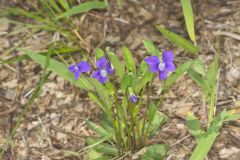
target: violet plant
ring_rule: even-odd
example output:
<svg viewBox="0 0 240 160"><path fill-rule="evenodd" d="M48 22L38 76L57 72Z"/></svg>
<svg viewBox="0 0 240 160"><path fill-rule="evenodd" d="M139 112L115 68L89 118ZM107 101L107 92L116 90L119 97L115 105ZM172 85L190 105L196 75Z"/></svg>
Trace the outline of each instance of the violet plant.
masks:
<svg viewBox="0 0 240 160"><path fill-rule="evenodd" d="M171 51L166 51L160 52L156 46L150 40L144 40L144 45L147 50L149 55L142 59L140 64L135 63L133 55L127 47L122 47L122 52L124 60L120 61L116 54L108 48L104 51L100 49L96 49L96 64L89 61L82 61L76 64L67 65L51 58L49 61L48 70L52 71L70 82L74 85L86 91L89 98L99 106L103 112L103 120L99 124L86 120L88 127L96 133L98 137L86 139L88 146L81 151L87 151L87 159L95 159L100 158L111 159L124 156L127 159L136 159L140 158L144 159L155 158L163 159L169 148L166 144L155 144L149 146L147 142L152 138L167 120L166 116L158 110L162 103L165 95L177 79L186 72L195 61L188 61L176 67L174 61L174 53ZM27 51L26 54L32 59L44 66L47 59L46 56ZM162 82L162 91L158 99L152 100L152 92L155 80L159 84L158 80ZM141 149L145 149L143 153Z"/></svg>

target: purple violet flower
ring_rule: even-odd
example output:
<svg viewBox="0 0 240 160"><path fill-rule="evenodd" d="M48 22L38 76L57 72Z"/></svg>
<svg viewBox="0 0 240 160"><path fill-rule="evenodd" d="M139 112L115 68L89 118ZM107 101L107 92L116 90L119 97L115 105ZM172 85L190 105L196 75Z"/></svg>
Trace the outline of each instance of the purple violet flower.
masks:
<svg viewBox="0 0 240 160"><path fill-rule="evenodd" d="M174 58L174 55L172 51L164 51L162 55L162 57L160 60L158 56L151 56L147 58L144 59L144 60L150 67L150 72L158 72L160 81L161 80L165 80L167 77L167 72L172 72L176 70L175 66L173 62Z"/></svg>
<svg viewBox="0 0 240 160"><path fill-rule="evenodd" d="M114 70L111 66L110 62L108 61L106 57L104 57L100 58L98 61L97 59L96 65L99 70L95 71L92 75L92 77L98 80L102 83L106 83L107 79L107 75L109 74L113 74Z"/></svg>
<svg viewBox="0 0 240 160"><path fill-rule="evenodd" d="M132 96L131 94L129 100L134 103L137 103L138 101L138 97L136 97L136 96L132 94Z"/></svg>
<svg viewBox="0 0 240 160"><path fill-rule="evenodd" d="M74 79L77 80L83 72L87 72L91 70L91 66L88 62L84 61L81 62L77 63L79 64L73 64L68 67L69 71L71 71L74 75Z"/></svg>

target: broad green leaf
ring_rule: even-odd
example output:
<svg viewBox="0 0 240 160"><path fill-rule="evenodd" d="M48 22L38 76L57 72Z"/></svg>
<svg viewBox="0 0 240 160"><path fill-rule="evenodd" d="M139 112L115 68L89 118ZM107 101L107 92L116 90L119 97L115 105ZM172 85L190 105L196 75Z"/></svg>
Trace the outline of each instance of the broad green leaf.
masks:
<svg viewBox="0 0 240 160"><path fill-rule="evenodd" d="M70 9L69 8L69 4L67 0L58 0L58 3L66 10Z"/></svg>
<svg viewBox="0 0 240 160"><path fill-rule="evenodd" d="M123 93L124 95L126 93L126 89L131 86L132 86L132 76L130 75L124 75L120 83L120 86L121 90Z"/></svg>
<svg viewBox="0 0 240 160"><path fill-rule="evenodd" d="M148 64L147 66L146 62L142 61L140 65L140 70L138 74L138 78L135 79L133 83L133 85L134 93L139 94L142 88L149 82L154 78L154 73L150 72L149 69Z"/></svg>
<svg viewBox="0 0 240 160"><path fill-rule="evenodd" d="M202 136L193 152L190 158L190 160L204 160L204 159L207 155L213 144L217 136L219 135L219 131L222 126L224 120L227 118L228 114L226 111L227 110L223 110L217 117L215 117L212 124L205 134Z"/></svg>
<svg viewBox="0 0 240 160"><path fill-rule="evenodd" d="M106 56L105 55L104 51L102 49L98 48L96 50L96 54L95 55L96 61L102 57Z"/></svg>
<svg viewBox="0 0 240 160"><path fill-rule="evenodd" d="M110 140L114 137L113 136L111 132L110 134L102 138L88 138L86 142L87 142L88 146L87 146L81 150L85 150L92 149L97 146L105 142L106 141Z"/></svg>
<svg viewBox="0 0 240 160"><path fill-rule="evenodd" d="M108 116L111 116L110 112L109 114L110 110L109 112L110 107L108 107L104 100L101 100L100 97L95 94L91 92L88 92L88 96L90 99L91 100L97 104L107 115L108 113Z"/></svg>
<svg viewBox="0 0 240 160"><path fill-rule="evenodd" d="M197 54L199 52L199 48L197 47L193 44L187 40L183 38L177 34L168 30L161 26L157 26L157 29L170 41L179 47L180 47L191 53L193 53Z"/></svg>
<svg viewBox="0 0 240 160"><path fill-rule="evenodd" d="M103 137L109 135L109 132L105 130L105 129L98 125L92 122L87 120L86 123L89 128L93 131L97 133L100 137Z"/></svg>
<svg viewBox="0 0 240 160"><path fill-rule="evenodd" d="M126 64L126 66L128 70L128 72L134 72L132 73L136 74L136 67L131 51L126 47L122 47L122 50Z"/></svg>
<svg viewBox="0 0 240 160"><path fill-rule="evenodd" d="M201 124L198 118L194 116L196 115L192 114L188 114L187 118L186 119L186 124L191 135L193 135L197 141L197 142L201 139L202 135L205 132L201 130Z"/></svg>
<svg viewBox="0 0 240 160"><path fill-rule="evenodd" d="M108 91L109 95L114 95L115 93L115 87L113 83L109 82L105 83L105 86Z"/></svg>
<svg viewBox="0 0 240 160"><path fill-rule="evenodd" d="M148 134L149 135L153 135L162 127L165 122L166 124L167 118L168 117L164 114L160 112L157 112L154 116L152 121L149 127ZM149 123L147 123L146 125L148 128Z"/></svg>
<svg viewBox="0 0 240 160"><path fill-rule="evenodd" d="M108 115L105 115L105 119L103 119L102 124L101 122L102 127L110 133L114 134L114 132L115 132L113 127L112 127L110 123L112 122L108 120L110 118L106 116Z"/></svg>
<svg viewBox="0 0 240 160"><path fill-rule="evenodd" d="M151 124L157 113L157 111L158 107L153 103L155 102L150 102L149 108L148 111L148 121L150 125L151 125Z"/></svg>
<svg viewBox="0 0 240 160"><path fill-rule="evenodd" d="M102 153L108 155L116 156L118 154L118 150L112 145L107 144L103 143L98 145L97 145L94 147L93 147L97 152ZM91 138L87 138L87 144L90 145L98 143L100 141L97 139Z"/></svg>
<svg viewBox="0 0 240 160"><path fill-rule="evenodd" d="M120 80L122 79L125 73L125 69L118 57L117 57L115 53L111 52L108 53L110 61L113 65L117 75L119 76Z"/></svg>
<svg viewBox="0 0 240 160"><path fill-rule="evenodd" d="M100 100L105 102L108 107L112 106L112 99L111 101L110 96L106 87L97 80L92 78L90 80L90 78L88 79L90 84L94 87L97 93L100 98Z"/></svg>
<svg viewBox="0 0 240 160"><path fill-rule="evenodd" d="M197 59L193 65L192 64L192 69L198 73L199 74L203 76L207 75L206 74L206 70L205 66L202 62L201 60Z"/></svg>
<svg viewBox="0 0 240 160"><path fill-rule="evenodd" d="M181 2L183 10L185 21L188 33L191 40L195 43L196 43L195 35L194 24L194 20L193 13L192 9L191 2L190 0L181 0Z"/></svg>
<svg viewBox="0 0 240 160"><path fill-rule="evenodd" d="M82 89L88 90L92 90L93 88L93 87L90 82L89 84L89 79L91 79L92 78L87 78L83 75L81 75L81 76L78 80L74 80L74 75L69 71L67 66L63 63L57 61L53 59L50 59L49 66L48 65L48 70L52 71L63 78L67 80L71 83ZM46 56L41 55L37 53L35 53L31 51L24 51L29 57L38 63L42 66L44 66L45 60L46 60Z"/></svg>
<svg viewBox="0 0 240 160"><path fill-rule="evenodd" d="M102 157L102 153L100 153L96 151L93 149L92 149L86 153L88 154L86 155L88 160L95 160Z"/></svg>
<svg viewBox="0 0 240 160"><path fill-rule="evenodd" d="M163 144L153 144L155 145L151 145L146 148L146 152L142 155L141 160L163 160L165 156L166 156L169 149L169 147L167 145Z"/></svg>
<svg viewBox="0 0 240 160"><path fill-rule="evenodd" d="M88 1L73 7L73 8L68 9L66 12L58 16L57 19L64 18L62 17L67 17L78 14L84 13L90 11L88 10L99 9L105 9L107 7L105 3L100 1L96 1L96 0L94 1Z"/></svg>
<svg viewBox="0 0 240 160"><path fill-rule="evenodd" d="M159 50L158 49L154 44L152 41L148 40L144 40L143 43L148 52L152 55L158 55L159 54Z"/></svg>

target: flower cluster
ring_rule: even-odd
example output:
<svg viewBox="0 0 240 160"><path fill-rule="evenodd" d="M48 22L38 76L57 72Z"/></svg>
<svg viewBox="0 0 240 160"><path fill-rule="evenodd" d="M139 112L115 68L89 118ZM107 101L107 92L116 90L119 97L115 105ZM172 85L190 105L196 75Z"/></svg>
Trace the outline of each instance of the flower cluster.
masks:
<svg viewBox="0 0 240 160"><path fill-rule="evenodd" d="M149 68L150 72L154 72L158 73L160 81L161 80L165 80L167 77L167 73L175 71L175 66L173 62L174 58L174 55L172 51L164 51L160 59L158 56L150 56L144 59L144 60L149 66ZM108 75L110 75L114 73L114 69L112 68L111 64L106 57L101 57L101 58L97 60L96 64L97 70L93 72L92 77L96 79L102 83L106 83L108 79ZM76 80L80 77L82 73L91 71L91 66L89 62L83 61L76 64L70 65L68 69L74 74L74 79ZM129 99L131 102L136 103L138 102L138 97L131 93Z"/></svg>
<svg viewBox="0 0 240 160"><path fill-rule="evenodd" d="M97 59L96 65L98 69L98 70L93 73L92 76L94 78L98 80L102 83L106 83L107 81L107 76L108 74L112 74L114 73L114 69L112 67L110 63L107 59L106 57L103 57L98 60ZM76 80L80 77L82 73L91 71L91 66L89 62L83 61L76 64L71 65L67 68L74 74L74 79Z"/></svg>
<svg viewBox="0 0 240 160"><path fill-rule="evenodd" d="M174 55L172 51L164 51L162 55L162 57L160 60L158 56L151 56L147 58L144 59L144 60L150 67L150 72L157 72L159 75L159 79L161 80L165 80L167 77L167 72L171 72L175 71L175 66L173 62L174 58Z"/></svg>
<svg viewBox="0 0 240 160"><path fill-rule="evenodd" d="M97 65L98 70L93 73L92 76L94 78L98 80L102 83L106 83L107 79L107 75L109 74L113 74L114 73L114 69L112 68L110 62L105 58L107 57L104 57L100 58L96 63L96 67Z"/></svg>

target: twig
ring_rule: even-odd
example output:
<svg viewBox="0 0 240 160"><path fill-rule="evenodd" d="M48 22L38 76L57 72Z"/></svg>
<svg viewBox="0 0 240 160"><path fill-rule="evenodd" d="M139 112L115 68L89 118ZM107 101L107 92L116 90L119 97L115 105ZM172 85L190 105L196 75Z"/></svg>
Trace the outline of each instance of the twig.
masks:
<svg viewBox="0 0 240 160"><path fill-rule="evenodd" d="M240 41L240 35L229 32L223 31L217 31L212 33L214 34L212 35L219 36L226 36L237 40Z"/></svg>
<svg viewBox="0 0 240 160"><path fill-rule="evenodd" d="M188 135L184 137L179 140L170 146L171 147L173 147L177 145L186 139L190 137L190 135Z"/></svg>

